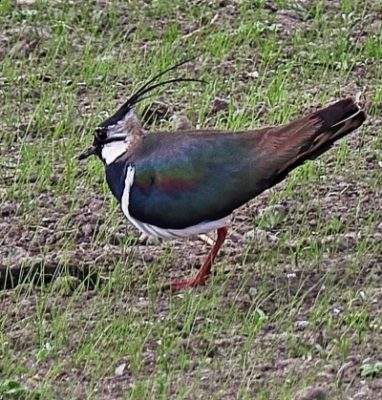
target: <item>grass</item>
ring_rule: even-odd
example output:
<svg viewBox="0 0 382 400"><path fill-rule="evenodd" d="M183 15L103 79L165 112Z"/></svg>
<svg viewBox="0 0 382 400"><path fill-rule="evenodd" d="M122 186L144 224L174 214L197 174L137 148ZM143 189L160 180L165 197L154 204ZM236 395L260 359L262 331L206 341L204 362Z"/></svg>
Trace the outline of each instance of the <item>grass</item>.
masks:
<svg viewBox="0 0 382 400"><path fill-rule="evenodd" d="M381 334L381 167L382 39L379 21L379 1L287 1L196 2L179 0L90 2L4 1L0 2L0 136L0 163L3 168L0 184L1 229L1 267L59 267L65 272L61 277L38 287L27 281L11 290L0 291L0 398L19 399L293 399L308 387L323 387L329 399L358 398L375 399L379 390ZM228 240L208 285L198 290L172 295L159 289L172 276L187 276L207 248L200 242L178 242L144 246L137 241L137 232L127 226L104 181L102 165L95 159L81 165L74 157L91 142L92 129L121 103L144 79L186 57L196 57L181 73L208 81L207 85L178 85L159 97L171 111L185 113L195 126L241 130L267 124L282 123L314 107L362 91L370 116L363 128L315 162L309 162L292 173L284 183L256 199L236 213L235 234L238 241ZM89 267L98 274L95 283L71 276L73 271ZM229 107L214 114L210 109L215 96L229 99ZM146 127L151 130L171 127L167 116ZM137 110L143 113L150 100Z"/></svg>

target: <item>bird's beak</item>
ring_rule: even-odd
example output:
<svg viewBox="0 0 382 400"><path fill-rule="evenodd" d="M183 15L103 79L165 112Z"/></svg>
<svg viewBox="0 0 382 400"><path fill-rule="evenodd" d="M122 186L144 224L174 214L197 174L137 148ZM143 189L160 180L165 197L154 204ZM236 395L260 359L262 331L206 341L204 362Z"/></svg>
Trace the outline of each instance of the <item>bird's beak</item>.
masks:
<svg viewBox="0 0 382 400"><path fill-rule="evenodd" d="M79 160L82 160L87 158L92 155L95 155L96 153L96 148L95 146L91 146L83 152L77 156L78 161Z"/></svg>

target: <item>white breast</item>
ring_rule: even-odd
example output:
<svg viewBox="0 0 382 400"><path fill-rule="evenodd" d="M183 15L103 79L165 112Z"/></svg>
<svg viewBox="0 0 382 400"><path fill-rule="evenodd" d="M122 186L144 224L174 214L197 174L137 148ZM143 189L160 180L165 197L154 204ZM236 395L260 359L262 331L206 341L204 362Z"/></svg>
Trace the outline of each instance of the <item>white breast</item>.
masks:
<svg viewBox="0 0 382 400"><path fill-rule="evenodd" d="M219 228L227 226L229 222L229 216L215 221L206 221L193 226L182 229L165 229L139 221L132 217L129 212L129 200L130 190L134 181L135 170L133 166L129 166L126 173L125 181L125 185L121 201L121 207L124 214L131 223L142 232L148 235L158 237L165 239L171 239L182 238L204 234L210 231L216 230Z"/></svg>

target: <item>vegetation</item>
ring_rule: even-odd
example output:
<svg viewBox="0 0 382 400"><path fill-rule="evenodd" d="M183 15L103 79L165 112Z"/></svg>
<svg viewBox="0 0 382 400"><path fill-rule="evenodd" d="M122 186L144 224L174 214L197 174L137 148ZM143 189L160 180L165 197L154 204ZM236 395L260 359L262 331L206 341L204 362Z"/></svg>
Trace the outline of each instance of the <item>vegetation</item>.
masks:
<svg viewBox="0 0 382 400"><path fill-rule="evenodd" d="M16 288L0 291L0 398L9 399L320 399L376 399L381 390L382 276L381 168L382 52L381 6L379 0L231 1L138 0L132 1L5 1L0 1L0 163L3 171L0 177L0 269L31 271ZM132 90L160 70L190 56L196 59L177 73L202 79L208 84L177 85L158 96L159 102L148 100L137 109L151 131L170 128L172 115L182 112L198 127L242 129L283 122L334 100L361 92L370 117L362 128L319 159L298 169L283 183L236 212L232 233L219 257L211 280L201 289L174 294L160 289L172 277L190 276L208 247L203 241L142 243L137 232L127 224L106 186L101 163L96 158L81 164L74 157L90 143L94 127L121 104ZM45 284L35 285L32 278L45 278ZM52 271L61 276L51 280Z"/></svg>

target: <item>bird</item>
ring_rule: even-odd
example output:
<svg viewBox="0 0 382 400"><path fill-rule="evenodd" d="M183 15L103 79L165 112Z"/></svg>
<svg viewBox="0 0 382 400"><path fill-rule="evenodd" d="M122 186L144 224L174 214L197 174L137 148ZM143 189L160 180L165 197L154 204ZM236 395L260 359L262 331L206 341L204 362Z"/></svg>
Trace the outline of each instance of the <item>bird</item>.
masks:
<svg viewBox="0 0 382 400"><path fill-rule="evenodd" d="M169 283L170 290L174 292L205 284L211 273L213 263L226 238L233 211L285 179L290 172L308 160L313 160L331 148L335 142L359 128L366 119L366 113L358 103L350 97L339 100L323 108L281 125L235 132L212 129L193 129L187 124L181 124L179 129L174 131L146 132L135 113L135 105L147 97L150 92L169 84L200 80L184 77L162 80L164 75L190 61L186 60L164 70L145 83L127 99L116 112L97 126L94 131L92 145L78 156L81 161L94 154L104 163L107 185L118 202L125 217L144 234L165 239L181 239L217 231L215 242L197 273L193 277L173 280Z"/></svg>

